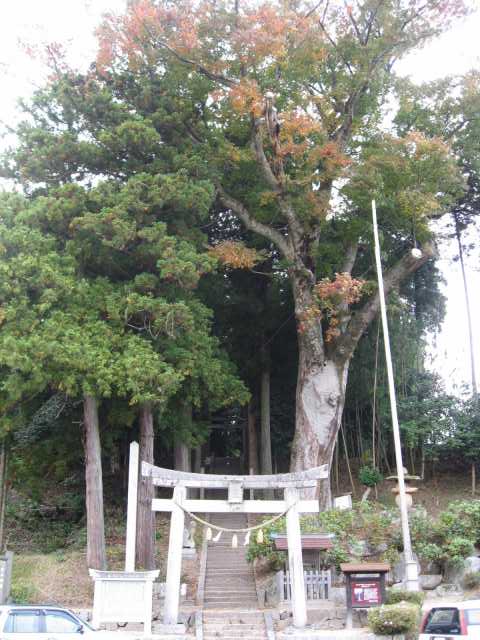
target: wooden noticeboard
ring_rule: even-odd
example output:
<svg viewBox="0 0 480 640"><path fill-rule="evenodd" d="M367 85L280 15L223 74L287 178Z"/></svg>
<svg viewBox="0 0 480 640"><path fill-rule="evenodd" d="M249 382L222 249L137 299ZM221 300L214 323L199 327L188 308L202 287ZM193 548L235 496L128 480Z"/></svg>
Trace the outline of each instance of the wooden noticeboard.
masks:
<svg viewBox="0 0 480 640"><path fill-rule="evenodd" d="M385 584L385 575L390 569L390 565L386 563L361 563L357 564L349 563L343 563L340 567L346 578L347 629L352 627L352 609L363 609L384 604L386 595Z"/></svg>
<svg viewBox="0 0 480 640"><path fill-rule="evenodd" d="M362 608L374 606L379 606L382 602L381 586L379 577L370 577L362 579L356 578L351 580L350 592L351 596L351 604L352 608Z"/></svg>

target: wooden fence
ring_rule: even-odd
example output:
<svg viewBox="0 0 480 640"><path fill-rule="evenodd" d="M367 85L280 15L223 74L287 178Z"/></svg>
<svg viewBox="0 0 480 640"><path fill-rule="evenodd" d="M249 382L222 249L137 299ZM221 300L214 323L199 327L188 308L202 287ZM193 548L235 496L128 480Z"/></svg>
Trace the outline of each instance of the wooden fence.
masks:
<svg viewBox="0 0 480 640"><path fill-rule="evenodd" d="M305 591L307 600L313 600L328 599L331 585L331 572L328 570L304 570L304 575ZM287 601L291 600L291 587L290 572L288 571L279 571L277 574L278 586L281 600Z"/></svg>

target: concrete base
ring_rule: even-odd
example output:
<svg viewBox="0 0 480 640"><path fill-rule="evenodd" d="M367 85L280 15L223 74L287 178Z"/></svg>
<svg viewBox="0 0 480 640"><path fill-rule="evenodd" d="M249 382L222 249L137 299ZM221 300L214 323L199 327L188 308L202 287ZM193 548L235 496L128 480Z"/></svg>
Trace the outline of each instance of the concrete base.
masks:
<svg viewBox="0 0 480 640"><path fill-rule="evenodd" d="M159 636L186 635L186 625L181 623L177 624L170 624L154 623L154 632L152 635Z"/></svg>
<svg viewBox="0 0 480 640"><path fill-rule="evenodd" d="M329 630L318 630L306 628L302 630L296 629L293 627L289 627L282 632L277 634L277 640L376 640L376 636L372 632L367 629L357 628L359 629Z"/></svg>
<svg viewBox="0 0 480 640"><path fill-rule="evenodd" d="M362 628L347 630L329 631L309 629L300 630L290 627L284 631L277 634L277 640L405 640L405 635L384 636L376 635L366 628Z"/></svg>

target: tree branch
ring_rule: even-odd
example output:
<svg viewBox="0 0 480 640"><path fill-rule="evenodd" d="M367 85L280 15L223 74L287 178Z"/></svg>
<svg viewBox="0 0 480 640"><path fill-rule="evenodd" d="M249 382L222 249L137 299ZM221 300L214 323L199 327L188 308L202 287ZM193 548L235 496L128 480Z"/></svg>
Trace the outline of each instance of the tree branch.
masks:
<svg viewBox="0 0 480 640"><path fill-rule="evenodd" d="M366 302L362 308L354 313L344 333L336 342L341 351L345 355L351 355L361 337L369 325L376 316L380 307L380 300L378 290L375 295ZM432 243L422 246L422 256L418 259L412 256L410 252L406 254L392 267L386 272L383 279L385 295L399 288L400 284L411 274L415 272L429 260L436 255L436 249L435 244Z"/></svg>
<svg viewBox="0 0 480 640"><path fill-rule="evenodd" d="M172 47L162 40L157 40L156 43L159 47L163 48L173 55L177 60L196 69L201 74L211 80L219 83L225 86L232 87L237 86L237 82L220 74L213 73L203 65L180 54Z"/></svg>
<svg viewBox="0 0 480 640"><path fill-rule="evenodd" d="M285 258L292 262L294 258L293 252L284 236L275 229L256 220L251 215L244 205L237 200L226 193L221 185L217 184L216 187L217 195L220 201L225 207L229 209L242 221L246 228L257 233L275 244Z"/></svg>
<svg viewBox="0 0 480 640"><path fill-rule="evenodd" d="M349 10L349 6L346 0L344 0L344 5L346 9L351 23L354 29L356 35L360 44L364 44L363 40L362 35L360 32L358 25L353 16L353 11Z"/></svg>
<svg viewBox="0 0 480 640"><path fill-rule="evenodd" d="M258 121L254 121L252 129L252 146L258 163L268 184L276 194L281 193L281 184L273 172L264 151L261 132Z"/></svg>
<svg viewBox="0 0 480 640"><path fill-rule="evenodd" d="M355 263L358 251L358 241L350 244L347 248L344 261L341 270L342 273L347 273L351 274L353 267Z"/></svg>
<svg viewBox="0 0 480 640"><path fill-rule="evenodd" d="M252 127L252 146L258 163L262 171L267 183L278 197L278 204L280 209L287 221L292 242L297 253L300 249L304 230L292 206L283 193L283 187L284 179L283 166L281 168L280 178L275 175L265 154L260 126L258 120L254 120Z"/></svg>

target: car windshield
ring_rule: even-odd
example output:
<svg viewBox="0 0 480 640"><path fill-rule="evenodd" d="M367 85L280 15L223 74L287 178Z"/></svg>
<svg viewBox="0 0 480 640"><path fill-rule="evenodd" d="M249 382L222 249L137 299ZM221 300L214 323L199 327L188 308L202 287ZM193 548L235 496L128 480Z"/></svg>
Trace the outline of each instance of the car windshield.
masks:
<svg viewBox="0 0 480 640"><path fill-rule="evenodd" d="M459 613L457 608L436 608L431 610L428 615L424 631L424 633L443 633L457 635L461 632L460 626Z"/></svg>

